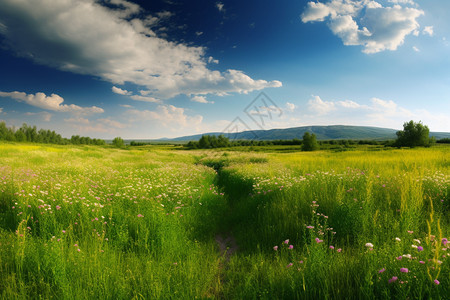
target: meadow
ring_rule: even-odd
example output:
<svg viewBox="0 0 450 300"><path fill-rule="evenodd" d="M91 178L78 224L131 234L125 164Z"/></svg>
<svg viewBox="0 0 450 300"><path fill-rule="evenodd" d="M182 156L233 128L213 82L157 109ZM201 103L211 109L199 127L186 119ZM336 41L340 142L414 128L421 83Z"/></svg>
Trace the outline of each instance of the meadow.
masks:
<svg viewBox="0 0 450 300"><path fill-rule="evenodd" d="M450 146L414 149L357 148L341 152L331 151L301 152L273 147L185 151L177 147L146 146L127 149L94 146L56 146L14 143L3 143L0 149L0 298L9 299L330 299L446 299L450 293L450 222L448 189L450 185ZM229 253L218 245L217 240L225 241Z"/></svg>

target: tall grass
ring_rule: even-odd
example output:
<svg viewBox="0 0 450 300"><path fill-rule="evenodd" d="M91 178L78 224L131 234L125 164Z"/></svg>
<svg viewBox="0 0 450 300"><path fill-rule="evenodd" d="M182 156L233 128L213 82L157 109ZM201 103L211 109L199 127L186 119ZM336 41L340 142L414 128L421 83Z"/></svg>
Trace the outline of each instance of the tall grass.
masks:
<svg viewBox="0 0 450 300"><path fill-rule="evenodd" d="M1 146L0 173L0 229L0 288L1 298L49 298L84 299L88 298L111 299L148 298L190 298L208 295L215 284L219 265L219 261L213 241L215 214L220 214L222 199L214 183L216 174L210 168L192 165L189 158L181 154L152 152L111 150L94 147L55 148L17 145ZM202 226L203 222L210 224L209 228Z"/></svg>
<svg viewBox="0 0 450 300"><path fill-rule="evenodd" d="M166 299L220 298L231 299L315 299L319 298L372 299L445 299L450 292L449 245L450 225L448 188L450 184L449 148L378 151L357 150L345 152L272 153L265 147L266 153L163 150L151 146L136 150L123 150L86 146L51 146L6 144L0 147L0 298L13 299L44 298L77 299L128 299L133 298ZM240 250L228 260L220 254L214 240L215 234L234 235Z"/></svg>

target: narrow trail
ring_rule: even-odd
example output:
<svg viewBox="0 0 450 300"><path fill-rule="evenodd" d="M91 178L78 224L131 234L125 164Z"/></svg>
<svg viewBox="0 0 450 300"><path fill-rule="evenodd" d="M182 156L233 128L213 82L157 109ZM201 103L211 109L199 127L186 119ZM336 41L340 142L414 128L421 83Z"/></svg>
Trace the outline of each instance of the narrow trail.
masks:
<svg viewBox="0 0 450 300"><path fill-rule="evenodd" d="M221 234L217 234L215 238L216 243L217 242L221 256L224 256L224 263L226 264L230 261L231 256L237 252L239 248L234 237L231 233L228 233L223 235Z"/></svg>

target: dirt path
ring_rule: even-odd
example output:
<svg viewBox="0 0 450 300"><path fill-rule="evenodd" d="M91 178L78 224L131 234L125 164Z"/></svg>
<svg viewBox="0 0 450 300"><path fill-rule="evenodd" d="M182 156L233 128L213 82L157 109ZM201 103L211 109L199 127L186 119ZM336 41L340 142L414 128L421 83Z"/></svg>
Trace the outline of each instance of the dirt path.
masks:
<svg viewBox="0 0 450 300"><path fill-rule="evenodd" d="M216 235L215 239L219 247L220 254L225 257L225 261L224 262L225 264L229 262L230 258L238 249L239 248L234 237L230 232L229 234L223 235L220 234Z"/></svg>

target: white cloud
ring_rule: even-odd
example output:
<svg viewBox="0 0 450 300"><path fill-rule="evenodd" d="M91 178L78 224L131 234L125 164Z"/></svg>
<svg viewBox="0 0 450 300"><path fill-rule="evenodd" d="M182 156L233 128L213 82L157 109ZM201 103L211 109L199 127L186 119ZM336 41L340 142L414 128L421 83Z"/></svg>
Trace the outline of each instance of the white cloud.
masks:
<svg viewBox="0 0 450 300"><path fill-rule="evenodd" d="M425 27L422 32L424 34L428 34L426 35L433 36L434 34L434 30L433 26L425 26Z"/></svg>
<svg viewBox="0 0 450 300"><path fill-rule="evenodd" d="M64 119L65 122L70 123L84 124L85 125L89 124L90 122L87 118L79 117L75 118L72 118Z"/></svg>
<svg viewBox="0 0 450 300"><path fill-rule="evenodd" d="M124 90L115 86L113 86L112 89L113 92L117 94L124 95L130 95L133 93L126 90Z"/></svg>
<svg viewBox="0 0 450 300"><path fill-rule="evenodd" d="M0 108L0 114L4 113L3 112L3 108Z"/></svg>
<svg viewBox="0 0 450 300"><path fill-rule="evenodd" d="M132 99L138 101L149 102L158 103L162 102L160 100L149 96L133 95L129 97Z"/></svg>
<svg viewBox="0 0 450 300"><path fill-rule="evenodd" d="M168 128L174 132L181 131L187 128L194 128L199 126L202 122L203 118L201 115L189 116L185 114L185 110L183 108L179 108L172 105L159 105L155 111L145 110L127 110L126 115L130 117L130 122L156 122L160 126Z"/></svg>
<svg viewBox="0 0 450 300"><path fill-rule="evenodd" d="M219 60L215 59L214 58L210 56L208 59L208 63L212 63L219 64Z"/></svg>
<svg viewBox="0 0 450 300"><path fill-rule="evenodd" d="M324 101L318 96L313 96L313 98L308 101L308 107L310 111L319 115L323 115L327 114L332 111L335 110L335 103L326 101Z"/></svg>
<svg viewBox="0 0 450 300"><path fill-rule="evenodd" d="M191 98L191 101L201 103L213 103L215 102L209 101L207 100L205 96L195 96Z"/></svg>
<svg viewBox="0 0 450 300"><path fill-rule="evenodd" d="M35 94L27 94L23 92L4 92L0 91L0 97L8 97L23 103L44 109L61 112L65 112L74 113L84 114L103 113L104 111L103 109L95 106L89 107L81 107L77 105L72 104L68 105L66 104L62 104L65 100L57 94L51 94L50 96L46 96L46 94L39 92Z"/></svg>
<svg viewBox="0 0 450 300"><path fill-rule="evenodd" d="M51 120L52 114L47 112L42 112L36 113L28 112L24 114L27 116L36 116L41 117L42 120L46 122L50 122Z"/></svg>
<svg viewBox="0 0 450 300"><path fill-rule="evenodd" d="M295 110L296 106L295 104L288 102L286 102L286 110L290 112L293 112Z"/></svg>
<svg viewBox="0 0 450 300"><path fill-rule="evenodd" d="M417 6L417 4L412 0L388 0L388 2L396 4L407 4Z"/></svg>
<svg viewBox="0 0 450 300"><path fill-rule="evenodd" d="M222 12L224 9L224 4L220 2L217 2L216 5L217 9Z"/></svg>
<svg viewBox="0 0 450 300"><path fill-rule="evenodd" d="M133 106L125 104L120 104L119 106L126 108L133 108Z"/></svg>
<svg viewBox="0 0 450 300"><path fill-rule="evenodd" d="M198 36L199 36L203 34L203 32L199 31L198 31L194 33Z"/></svg>
<svg viewBox="0 0 450 300"><path fill-rule="evenodd" d="M351 108L355 109L356 108L360 108L361 106L361 105L353 101L349 100L346 100L342 101L335 102L338 103L336 104L345 108Z"/></svg>
<svg viewBox="0 0 450 300"><path fill-rule="evenodd" d="M40 0L29 1L3 0L0 12L0 22L6 27L0 31L9 47L19 54L27 57L38 63L74 73L93 75L117 85L129 82L148 90L152 98L165 99L181 94L192 95L245 93L270 87L280 87L282 82L277 81L255 80L237 70L228 70L224 72L211 70L207 67L209 59L205 54L205 48L190 46L181 43L171 42L163 38L161 20L171 16L171 12L162 12L146 16L144 10L135 4L128 1L120 0L109 1L109 7L104 6L101 1L89 0L60 0L56 1ZM219 2L216 8L224 10L223 4Z"/></svg>
<svg viewBox="0 0 450 300"><path fill-rule="evenodd" d="M413 46L412 49L416 52L420 52L420 49L415 46Z"/></svg>
<svg viewBox="0 0 450 300"><path fill-rule="evenodd" d="M410 34L414 34L420 26L416 19L425 13L422 10L411 7L404 6L415 2L411 1L395 1L394 6L382 6L379 2L370 0L359 1L353 0L332 0L325 3L317 2L309 2L301 16L303 23L328 20L327 24L334 34L338 36L343 41L344 45L359 45L364 47L363 53L375 53L387 50L395 50L404 43L405 37Z"/></svg>
<svg viewBox="0 0 450 300"><path fill-rule="evenodd" d="M110 127L119 129L123 129L128 127L128 125L126 124L121 123L115 120L112 120L108 118L104 118L106 119L100 119L96 120L104 124L109 126Z"/></svg>

